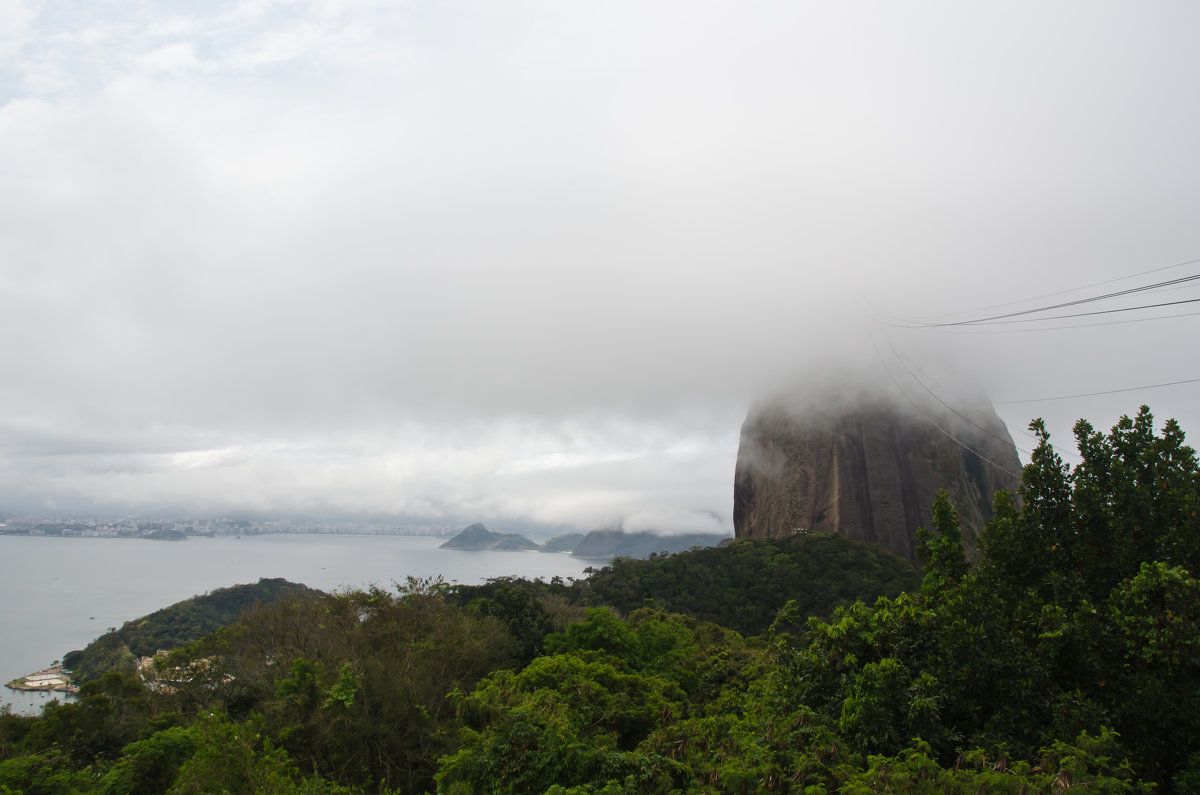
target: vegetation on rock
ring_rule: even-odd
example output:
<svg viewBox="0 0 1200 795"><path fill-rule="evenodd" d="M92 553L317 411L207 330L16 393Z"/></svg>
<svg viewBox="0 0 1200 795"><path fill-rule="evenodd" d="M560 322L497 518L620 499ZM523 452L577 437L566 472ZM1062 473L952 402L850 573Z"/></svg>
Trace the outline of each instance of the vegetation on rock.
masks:
<svg viewBox="0 0 1200 795"><path fill-rule="evenodd" d="M254 607L232 625L170 655L147 681L112 670L84 686L80 702L49 707L35 719L0 712L0 792L181 792L710 793L867 793L1194 792L1200 789L1200 475L1195 454L1171 421L1157 434L1147 409L1102 435L1083 422L1075 429L1083 461L1073 469L1062 463L1036 422L1041 441L1025 471L1019 501L1000 491L972 564L948 496L940 494L917 544L923 578L905 592L841 605L828 614L805 585L827 590L826 604L844 603L851 592L832 588L840 570L860 572L861 560L826 575L799 562L807 554L820 567L861 550L843 539L814 535L617 564L584 583L497 581L472 589L414 580L397 589L287 598ZM743 619L727 606L754 601L761 581L793 596L760 635L761 618L744 619L753 639L681 608L732 623ZM884 557L865 568L903 583L903 573ZM738 594L714 608L701 596L718 588ZM590 604L611 598L621 609Z"/></svg>

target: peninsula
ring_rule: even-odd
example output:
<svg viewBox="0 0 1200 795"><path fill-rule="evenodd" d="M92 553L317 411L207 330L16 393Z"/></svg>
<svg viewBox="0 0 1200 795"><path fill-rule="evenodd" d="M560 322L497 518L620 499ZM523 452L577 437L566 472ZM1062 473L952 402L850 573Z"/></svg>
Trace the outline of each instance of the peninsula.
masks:
<svg viewBox="0 0 1200 795"><path fill-rule="evenodd" d="M78 693L79 688L71 682L71 674L61 665L55 665L51 667L8 682L4 685L12 690L31 691L46 691L72 693Z"/></svg>

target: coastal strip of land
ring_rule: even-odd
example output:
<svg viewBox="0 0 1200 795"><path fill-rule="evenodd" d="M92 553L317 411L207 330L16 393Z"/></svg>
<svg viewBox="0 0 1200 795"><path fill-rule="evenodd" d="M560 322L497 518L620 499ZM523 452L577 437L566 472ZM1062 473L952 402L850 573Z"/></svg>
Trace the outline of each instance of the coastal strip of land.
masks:
<svg viewBox="0 0 1200 795"><path fill-rule="evenodd" d="M71 675L60 665L56 665L49 668L7 682L5 686L13 690L30 691L46 691L70 693L79 693L79 688L71 682Z"/></svg>

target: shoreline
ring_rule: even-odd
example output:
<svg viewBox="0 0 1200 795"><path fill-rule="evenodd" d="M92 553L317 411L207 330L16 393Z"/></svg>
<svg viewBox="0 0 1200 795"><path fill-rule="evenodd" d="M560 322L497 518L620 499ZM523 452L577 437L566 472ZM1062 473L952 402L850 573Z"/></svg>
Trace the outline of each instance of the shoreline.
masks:
<svg viewBox="0 0 1200 795"><path fill-rule="evenodd" d="M62 665L56 665L7 682L4 686L13 690L29 692L55 692L73 694L79 694L79 687L71 683L70 673L66 671Z"/></svg>

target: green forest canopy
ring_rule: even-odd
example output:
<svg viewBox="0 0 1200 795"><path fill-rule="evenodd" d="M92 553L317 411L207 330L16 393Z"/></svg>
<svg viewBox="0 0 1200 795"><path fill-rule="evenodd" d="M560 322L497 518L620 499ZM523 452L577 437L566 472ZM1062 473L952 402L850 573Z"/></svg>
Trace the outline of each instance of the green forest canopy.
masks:
<svg viewBox="0 0 1200 795"><path fill-rule="evenodd" d="M234 623L171 655L147 682L113 670L86 685L79 703L49 707L37 719L0 714L0 792L543 792L1054 792L1085 784L1088 792L1200 792L1200 482L1196 456L1173 421L1157 432L1148 408L1104 433L1078 423L1079 466L1064 465L1039 422L1031 426L1040 438L1017 497L999 492L974 565L968 559L951 504L942 494L919 541L924 576L905 590L862 601L829 574L825 613L804 580L772 576L770 570L809 572L803 558L854 548L818 535L770 547L743 544L643 562L620 562L582 584L499 581L471 590L415 579L397 589L280 600L252 608ZM779 598L777 591L794 596L769 622L735 607ZM881 558L865 566L900 583L904 573Z"/></svg>
<svg viewBox="0 0 1200 795"><path fill-rule="evenodd" d="M250 607L287 597L316 596L319 591L279 578L264 578L255 583L223 588L179 602L127 623L99 637L82 650L68 652L63 659L64 665L74 673L76 681L84 682L97 678L110 669L118 668L128 673L134 672L137 658L154 656L160 650L169 651L195 641L233 622Z"/></svg>

